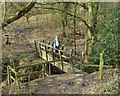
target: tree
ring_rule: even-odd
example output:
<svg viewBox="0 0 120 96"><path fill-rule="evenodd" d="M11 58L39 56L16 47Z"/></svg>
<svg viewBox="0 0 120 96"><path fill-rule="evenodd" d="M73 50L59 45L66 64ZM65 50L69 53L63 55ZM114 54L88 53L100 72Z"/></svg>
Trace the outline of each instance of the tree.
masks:
<svg viewBox="0 0 120 96"><path fill-rule="evenodd" d="M13 15L9 17L5 20L2 22L2 28L4 28L4 27L18 19L19 19L27 13L34 7L35 3L36 2L31 2L29 3L25 6L26 7L21 8Z"/></svg>
<svg viewBox="0 0 120 96"><path fill-rule="evenodd" d="M61 12L62 23L63 29L62 33L63 37L66 37L65 30L66 25L67 27L67 21L68 23L67 18L68 17L66 13ZM63 3L63 5L62 9L64 12L68 11L68 10L70 7L69 3L65 2L67 3Z"/></svg>
<svg viewBox="0 0 120 96"><path fill-rule="evenodd" d="M74 54L76 54L76 42L75 38L76 28L76 18L75 18L77 10L77 3L75 3L74 6L74 12L73 25L73 34L72 32L73 36L73 42L74 50Z"/></svg>

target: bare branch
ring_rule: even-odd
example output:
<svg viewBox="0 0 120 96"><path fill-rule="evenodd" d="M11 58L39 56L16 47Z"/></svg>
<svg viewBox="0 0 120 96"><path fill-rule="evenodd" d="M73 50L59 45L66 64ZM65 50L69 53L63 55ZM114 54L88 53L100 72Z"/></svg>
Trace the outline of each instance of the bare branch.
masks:
<svg viewBox="0 0 120 96"><path fill-rule="evenodd" d="M4 27L18 19L19 19L27 13L34 7L35 3L36 2L31 2L29 3L24 7L17 11L14 15L9 17L9 18L4 21L3 20L2 27L3 29Z"/></svg>
<svg viewBox="0 0 120 96"><path fill-rule="evenodd" d="M57 8L49 7L33 7L36 8L49 9L55 10L65 13L70 16L74 17L74 14L68 12ZM84 19L80 17L75 15L75 18L77 18L83 22L86 26L87 28L91 30L91 28Z"/></svg>

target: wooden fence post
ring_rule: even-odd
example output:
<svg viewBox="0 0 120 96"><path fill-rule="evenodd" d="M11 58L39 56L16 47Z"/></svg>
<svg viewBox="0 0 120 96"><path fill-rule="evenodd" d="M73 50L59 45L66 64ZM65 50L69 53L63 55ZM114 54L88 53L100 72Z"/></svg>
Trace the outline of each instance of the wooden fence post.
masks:
<svg viewBox="0 0 120 96"><path fill-rule="evenodd" d="M45 51L46 61L48 61L48 57L47 50L47 46L45 44ZM47 71L47 68L49 70L47 67L48 64L46 63L45 67L45 71L46 73L50 71Z"/></svg>
<svg viewBox="0 0 120 96"><path fill-rule="evenodd" d="M49 62L49 75L51 75L51 64Z"/></svg>
<svg viewBox="0 0 120 96"><path fill-rule="evenodd" d="M7 66L7 73L8 85L10 88L10 77L9 68Z"/></svg>
<svg viewBox="0 0 120 96"><path fill-rule="evenodd" d="M37 44L37 43L34 39L34 41L36 52L38 55Z"/></svg>
<svg viewBox="0 0 120 96"><path fill-rule="evenodd" d="M70 61L71 63L71 67L73 71L74 74L74 67L72 55L72 53L71 51L70 57L71 57Z"/></svg>
<svg viewBox="0 0 120 96"><path fill-rule="evenodd" d="M64 47L63 44L61 50L64 50Z"/></svg>
<svg viewBox="0 0 120 96"><path fill-rule="evenodd" d="M51 75L51 64L50 63L48 64L49 66L49 75ZM48 41L48 45L50 45L50 41ZM50 47L47 47L47 49L50 49ZM49 61L49 59L47 60ZM50 52L50 51L49 50L49 52ZM49 56L49 58L50 58L50 57Z"/></svg>
<svg viewBox="0 0 120 96"><path fill-rule="evenodd" d="M44 65L44 70L43 68L44 72L43 70L44 74L43 72L43 79L45 76L45 63Z"/></svg>
<svg viewBox="0 0 120 96"><path fill-rule="evenodd" d="M52 56L53 61L54 59L54 55L53 48L51 48ZM54 65L55 67L55 62Z"/></svg>
<svg viewBox="0 0 120 96"><path fill-rule="evenodd" d="M62 58L62 54L60 50L59 51L59 57L61 61L61 66L60 66L63 71L63 61L61 60Z"/></svg>
<svg viewBox="0 0 120 96"><path fill-rule="evenodd" d="M45 51L46 59L48 62L47 50L47 48L45 44Z"/></svg>
<svg viewBox="0 0 120 96"><path fill-rule="evenodd" d="M15 80L18 87L18 91L20 88L17 75L18 75L16 71L14 61L12 59L13 68L15 71Z"/></svg>
<svg viewBox="0 0 120 96"><path fill-rule="evenodd" d="M48 41L48 45L50 45L50 41Z"/></svg>
<svg viewBox="0 0 120 96"><path fill-rule="evenodd" d="M39 52L40 50L39 56L42 57L41 47L41 43L39 43Z"/></svg>
<svg viewBox="0 0 120 96"><path fill-rule="evenodd" d="M99 72L99 79L102 79L103 71L104 59L104 55L103 57L104 53L104 50L101 54L100 52L100 59Z"/></svg>
<svg viewBox="0 0 120 96"><path fill-rule="evenodd" d="M81 67L82 70L84 65L84 63L83 65L84 61L84 57L83 59L84 53L83 51L82 54L82 58L81 63L82 63L80 67Z"/></svg>
<svg viewBox="0 0 120 96"><path fill-rule="evenodd" d="M44 40L43 38L43 42L44 44Z"/></svg>

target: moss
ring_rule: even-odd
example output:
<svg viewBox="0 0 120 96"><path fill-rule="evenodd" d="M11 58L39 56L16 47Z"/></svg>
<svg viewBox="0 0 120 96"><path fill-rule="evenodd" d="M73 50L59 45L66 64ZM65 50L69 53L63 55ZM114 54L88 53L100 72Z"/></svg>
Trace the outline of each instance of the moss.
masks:
<svg viewBox="0 0 120 96"><path fill-rule="evenodd" d="M16 94L23 94L23 92L18 91L16 92L14 93Z"/></svg>
<svg viewBox="0 0 120 96"><path fill-rule="evenodd" d="M38 83L36 82L30 82L29 85L32 86L34 85L38 85Z"/></svg>
<svg viewBox="0 0 120 96"><path fill-rule="evenodd" d="M76 87L83 87L83 83L81 82L76 82Z"/></svg>

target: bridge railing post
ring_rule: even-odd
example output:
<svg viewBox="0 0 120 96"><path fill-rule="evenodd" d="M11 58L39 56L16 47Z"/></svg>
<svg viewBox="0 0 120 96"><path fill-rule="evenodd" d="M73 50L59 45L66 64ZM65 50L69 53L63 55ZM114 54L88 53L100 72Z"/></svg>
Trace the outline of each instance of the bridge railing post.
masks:
<svg viewBox="0 0 120 96"><path fill-rule="evenodd" d="M71 60L70 58L71 66L73 72L74 74L74 65L73 60L72 51L70 54Z"/></svg>
<svg viewBox="0 0 120 96"><path fill-rule="evenodd" d="M11 79L11 70L9 69L9 77L10 77L9 79L10 79L10 87L12 82L12 79ZM8 67L9 68L9 67Z"/></svg>
<svg viewBox="0 0 120 96"><path fill-rule="evenodd" d="M43 48L41 49L45 50L45 46L43 45L45 41L44 40L43 38L42 42L43 42L42 46Z"/></svg>
<svg viewBox="0 0 120 96"><path fill-rule="evenodd" d="M48 68L49 72L49 75L51 75L51 64L50 63L48 64L49 66L49 70ZM48 45L49 45L50 45L50 41L48 41ZM48 46L47 49L50 49L50 47ZM50 60L50 56L48 60L49 61ZM49 52L50 54L50 51Z"/></svg>
<svg viewBox="0 0 120 96"><path fill-rule="evenodd" d="M50 45L50 41L48 41L48 45Z"/></svg>
<svg viewBox="0 0 120 96"><path fill-rule="evenodd" d="M10 89L10 74L8 66L7 68L7 74L8 86Z"/></svg>
<svg viewBox="0 0 120 96"><path fill-rule="evenodd" d="M43 79L45 76L45 72L46 68L45 67L45 63L43 66Z"/></svg>
<svg viewBox="0 0 120 96"><path fill-rule="evenodd" d="M41 47L41 43L39 43L39 56L42 57Z"/></svg>
<svg viewBox="0 0 120 96"><path fill-rule="evenodd" d="M34 40L34 41L36 52L38 55L37 43L38 42Z"/></svg>
<svg viewBox="0 0 120 96"><path fill-rule="evenodd" d="M51 64L49 62L49 75L51 75Z"/></svg>
<svg viewBox="0 0 120 96"><path fill-rule="evenodd" d="M47 53L48 49L48 48L45 44L45 49L46 61L48 61L48 51ZM45 70L47 74L49 71L48 67L46 66L49 66L48 62L45 66Z"/></svg>
<svg viewBox="0 0 120 96"><path fill-rule="evenodd" d="M84 65L84 63L83 65L84 61L84 57L83 59L84 55L84 52L82 52L82 55L81 64L80 68L81 67L82 70Z"/></svg>
<svg viewBox="0 0 120 96"><path fill-rule="evenodd" d="M16 71L15 64L13 60L11 60L11 62L13 66L13 68L15 72L15 81L18 88L19 91L20 89L18 78L17 76L18 74Z"/></svg>
<svg viewBox="0 0 120 96"><path fill-rule="evenodd" d="M45 40L43 38L42 42L44 43Z"/></svg>
<svg viewBox="0 0 120 96"><path fill-rule="evenodd" d="M62 58L62 54L60 50L59 51L59 57L61 61L61 68L63 71L63 61L61 60Z"/></svg>
<svg viewBox="0 0 120 96"><path fill-rule="evenodd" d="M45 44L45 53L46 59L48 62L47 50L47 46Z"/></svg>
<svg viewBox="0 0 120 96"><path fill-rule="evenodd" d="M51 48L52 56L53 61L55 59L53 50L55 49ZM54 64L55 66L55 63Z"/></svg>

